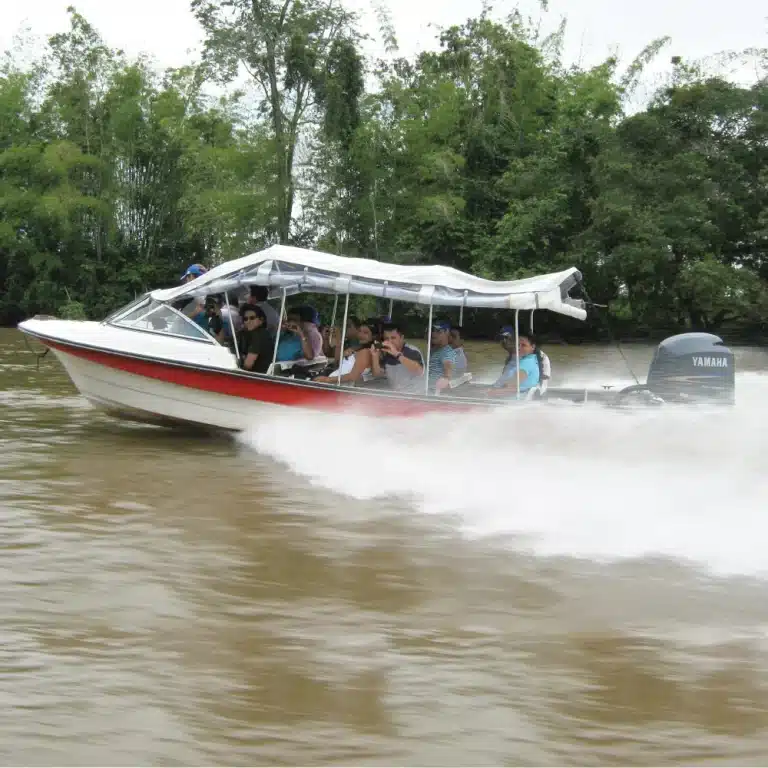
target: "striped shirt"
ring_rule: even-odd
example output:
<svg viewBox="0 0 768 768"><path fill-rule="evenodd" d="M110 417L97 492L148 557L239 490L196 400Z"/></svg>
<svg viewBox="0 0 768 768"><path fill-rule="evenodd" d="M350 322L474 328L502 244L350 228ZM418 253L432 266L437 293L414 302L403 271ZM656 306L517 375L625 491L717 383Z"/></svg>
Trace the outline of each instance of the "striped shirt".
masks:
<svg viewBox="0 0 768 768"><path fill-rule="evenodd" d="M430 391L434 390L437 380L445 375L444 362L448 361L452 363L455 370L456 362L456 352L451 346L447 345L438 349L432 349L430 357L429 370L429 387Z"/></svg>

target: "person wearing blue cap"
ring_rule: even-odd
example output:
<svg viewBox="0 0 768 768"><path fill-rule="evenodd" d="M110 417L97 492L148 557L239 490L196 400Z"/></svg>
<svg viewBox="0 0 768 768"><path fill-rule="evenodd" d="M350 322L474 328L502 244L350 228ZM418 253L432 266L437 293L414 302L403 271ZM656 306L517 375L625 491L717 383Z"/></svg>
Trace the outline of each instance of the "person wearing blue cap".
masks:
<svg viewBox="0 0 768 768"><path fill-rule="evenodd" d="M207 314L204 301L199 298L194 298L183 307L182 312L197 324L204 329L208 330L208 314ZM207 270L202 264L192 264L187 269L180 279L183 284L190 282L205 274Z"/></svg>
<svg viewBox="0 0 768 768"><path fill-rule="evenodd" d="M207 272L207 268L200 264L191 264L180 278L181 283L186 283L196 279Z"/></svg>
<svg viewBox="0 0 768 768"><path fill-rule="evenodd" d="M450 338L451 324L447 322L438 322L432 325L430 358L428 372L429 381L428 386L430 392L439 392L448 388L456 366L456 352L450 345Z"/></svg>
<svg viewBox="0 0 768 768"><path fill-rule="evenodd" d="M502 346L507 352L507 358L501 375L488 391L488 395L496 397L500 395L510 395L516 393L518 385L517 360L519 356L519 372L520 392L525 392L537 386L540 380L540 367L536 340L532 334L519 334L517 350L515 348L515 328L511 326L503 326L498 337Z"/></svg>

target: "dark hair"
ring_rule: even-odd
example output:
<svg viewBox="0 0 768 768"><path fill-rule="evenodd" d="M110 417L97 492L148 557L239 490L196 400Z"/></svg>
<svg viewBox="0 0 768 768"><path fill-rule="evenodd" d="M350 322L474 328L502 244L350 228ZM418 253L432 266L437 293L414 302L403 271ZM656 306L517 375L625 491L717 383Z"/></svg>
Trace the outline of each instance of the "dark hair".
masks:
<svg viewBox="0 0 768 768"><path fill-rule="evenodd" d="M518 339L526 338L534 348L534 353L537 359L537 363L539 367L540 378L541 377L542 367L542 358L537 337L532 333L522 332L518 334ZM511 360L514 356L511 352L508 357L508 361Z"/></svg>
<svg viewBox="0 0 768 768"><path fill-rule="evenodd" d="M460 335L461 335L463 331L463 327L460 325L456 325L452 324L450 327L450 331L452 332L456 332Z"/></svg>
<svg viewBox="0 0 768 768"><path fill-rule="evenodd" d="M379 335L377 332L377 325L375 321L369 320L360 320L356 327L359 329L364 327L370 329L373 337L372 341L364 344L360 344L360 349L364 349L371 348L376 341L380 341Z"/></svg>
<svg viewBox="0 0 768 768"><path fill-rule="evenodd" d="M257 318L261 319L263 324L266 324L266 316L263 310L259 306L250 305L246 303L241 306L239 312L242 318L244 319L247 312L251 312L257 316Z"/></svg>
<svg viewBox="0 0 768 768"><path fill-rule="evenodd" d="M317 312L313 307L306 305L302 305L293 310L300 318L301 322L314 323L318 320Z"/></svg>
<svg viewBox="0 0 768 768"><path fill-rule="evenodd" d="M380 333L383 334L384 332L391 331L389 332L395 331L399 333L404 336L405 335L403 329L399 323L395 322L389 322L385 323L380 323Z"/></svg>
<svg viewBox="0 0 768 768"><path fill-rule="evenodd" d="M269 292L267 287L258 285L250 285L250 297L258 301L266 301L269 296Z"/></svg>

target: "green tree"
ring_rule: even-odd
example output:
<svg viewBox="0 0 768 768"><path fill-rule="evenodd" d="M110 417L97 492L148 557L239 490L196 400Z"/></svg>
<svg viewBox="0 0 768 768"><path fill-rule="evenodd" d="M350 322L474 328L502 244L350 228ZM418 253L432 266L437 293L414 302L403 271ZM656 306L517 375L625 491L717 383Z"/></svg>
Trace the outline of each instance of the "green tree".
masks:
<svg viewBox="0 0 768 768"><path fill-rule="evenodd" d="M276 212L275 235L282 242L289 241L295 194L295 163L297 146L306 121L317 117L317 93L323 88L323 74L327 69L331 53L337 50L333 43L354 35L354 16L337 2L285 0L192 0L191 7L206 33L204 62L221 82L231 82L242 67L258 87L264 111L268 117L274 143Z"/></svg>

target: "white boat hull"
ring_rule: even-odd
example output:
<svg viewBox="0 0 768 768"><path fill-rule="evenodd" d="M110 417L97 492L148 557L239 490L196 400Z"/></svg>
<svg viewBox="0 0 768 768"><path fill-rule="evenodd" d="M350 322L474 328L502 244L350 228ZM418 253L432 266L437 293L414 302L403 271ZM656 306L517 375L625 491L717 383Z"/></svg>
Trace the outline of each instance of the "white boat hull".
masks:
<svg viewBox="0 0 768 768"><path fill-rule="evenodd" d="M86 360L58 349L53 350L80 393L96 406L121 417L156 423L180 422L197 424L220 429L238 431L246 429L266 412L282 406L182 386L123 371Z"/></svg>

